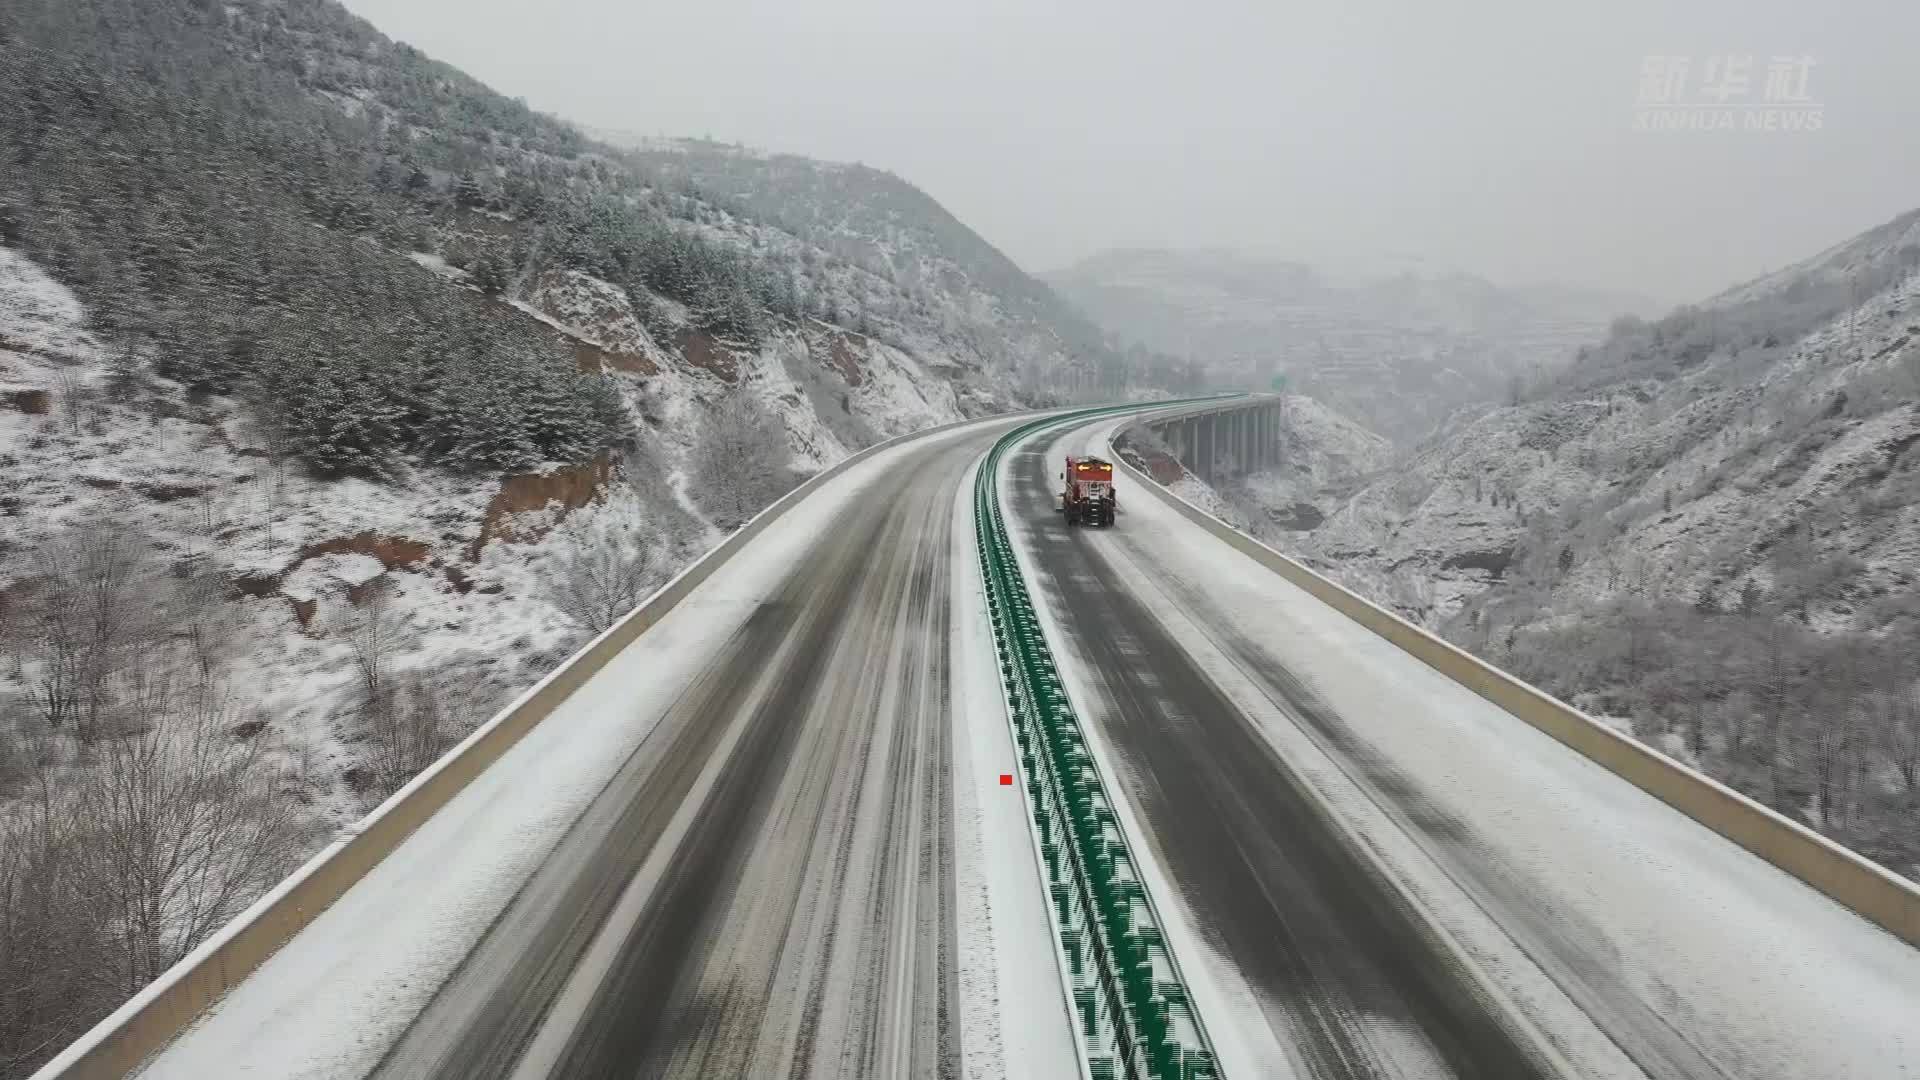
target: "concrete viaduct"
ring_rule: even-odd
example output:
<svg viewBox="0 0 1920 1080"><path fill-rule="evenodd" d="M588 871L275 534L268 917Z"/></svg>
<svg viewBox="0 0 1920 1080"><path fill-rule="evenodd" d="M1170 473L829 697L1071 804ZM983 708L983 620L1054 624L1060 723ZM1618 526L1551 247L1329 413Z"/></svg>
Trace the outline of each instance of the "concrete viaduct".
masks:
<svg viewBox="0 0 1920 1080"><path fill-rule="evenodd" d="M1225 400L1170 415L1149 417L1129 430L1148 429L1158 436L1173 457L1210 486L1232 477L1272 467L1280 461L1281 437L1286 421L1284 398L1276 395L1256 395Z"/></svg>

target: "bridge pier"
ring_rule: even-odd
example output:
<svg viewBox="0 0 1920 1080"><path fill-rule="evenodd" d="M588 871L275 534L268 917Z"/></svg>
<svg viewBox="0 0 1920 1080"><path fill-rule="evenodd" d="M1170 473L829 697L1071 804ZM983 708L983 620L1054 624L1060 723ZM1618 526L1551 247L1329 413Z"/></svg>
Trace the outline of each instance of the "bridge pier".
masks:
<svg viewBox="0 0 1920 1080"><path fill-rule="evenodd" d="M1170 454L1192 474L1212 487L1230 478L1271 468L1280 462L1280 439L1284 424L1279 399L1255 399L1247 403L1228 406L1215 411L1160 421L1149 421L1144 425L1156 432Z"/></svg>

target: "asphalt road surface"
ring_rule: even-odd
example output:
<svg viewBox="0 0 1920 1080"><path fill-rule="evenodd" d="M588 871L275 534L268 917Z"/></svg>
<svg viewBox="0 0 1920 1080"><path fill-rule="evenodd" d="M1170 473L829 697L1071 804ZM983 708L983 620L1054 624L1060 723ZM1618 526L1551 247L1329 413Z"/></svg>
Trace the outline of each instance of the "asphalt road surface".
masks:
<svg viewBox="0 0 1920 1080"><path fill-rule="evenodd" d="M958 1072L950 722L947 696L952 510L957 484L1001 429L918 450L859 496L678 701L386 1058L377 1075L393 1077L944 1077Z"/></svg>
<svg viewBox="0 0 1920 1080"><path fill-rule="evenodd" d="M1092 717L1125 764L1118 779L1142 813L1154 847L1206 934L1264 997L1279 1044L1290 1046L1305 1074L1319 1079L1432 1076L1525 1078L1543 1075L1541 1068L1477 999L1460 971L1416 929L1416 922L1343 839L1269 744L1119 579L1094 545L1125 542L1125 506L1114 530L1066 529L1055 509L1046 437L1028 443L1014 455L1008 510L1031 524L1032 552L1058 619L1101 691Z"/></svg>
<svg viewBox="0 0 1920 1080"><path fill-rule="evenodd" d="M941 1080L961 1075L961 919L956 891L953 679L978 658L968 645L951 657L957 485L1012 420L908 448L849 502L678 697L380 1061L374 1075L395 1078L832 1077ZM1723 1025L1711 1012L1736 995L1699 994L1697 1003L1648 992L1574 908L1545 906L1486 842L1502 824L1475 829L1385 763L1369 759L1365 704L1329 708L1312 690L1305 667L1341 669L1344 652L1290 671L1266 635L1265 609L1249 620L1195 583L1181 533L1130 535L1125 491L1115 529L1065 529L1055 508L1049 445L1090 443L1091 430L1035 438L1012 456L1006 506L1062 637L1054 645L1085 674L1087 710L1148 849L1205 946L1180 956L1187 972L1227 969L1256 998L1249 1021L1238 997L1206 1020L1210 1030L1259 1031L1235 1044L1247 1077L1529 1079L1552 1074L1535 1027L1523 1032L1476 988L1499 977L1483 959L1466 972L1381 869L1384 841L1410 838L1565 1000L1581 1046L1557 1029L1553 1054L1612 1063L1569 1075L1714 1080L1731 1076L1892 1075L1855 1069L1795 1070L1762 1042L1740 1068L1741 1044L1790 1025ZM1391 823L1360 835L1351 818L1335 819L1309 758L1322 751ZM1740 1033L1707 1046L1690 1037L1685 1008L1710 1014L1691 1029ZM270 1031L295 1010L275 1005L241 1032ZM1022 967L1020 990L1053 995L1051 980ZM967 831L960 876L968 877L980 835ZM1913 985L1907 966L1885 963L1889 986ZM1810 1051L1843 1061L1850 1038ZM1828 927L1832 941L1878 947ZM1828 1031L1877 1033L1828 1020ZM1060 1073L1051 1058L1032 1075Z"/></svg>

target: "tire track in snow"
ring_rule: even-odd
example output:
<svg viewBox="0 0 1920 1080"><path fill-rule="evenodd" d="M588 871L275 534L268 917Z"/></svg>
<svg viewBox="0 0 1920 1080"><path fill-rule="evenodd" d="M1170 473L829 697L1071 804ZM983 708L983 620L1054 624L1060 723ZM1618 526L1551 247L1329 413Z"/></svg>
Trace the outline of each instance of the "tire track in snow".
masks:
<svg viewBox="0 0 1920 1080"><path fill-rule="evenodd" d="M1010 509L1037 526L1032 555L1045 574L1065 631L1107 691L1094 716L1126 765L1121 781L1141 809L1155 848L1206 934L1268 999L1268 1022L1282 1044L1293 1047L1305 1076L1342 1079L1404 1076L1527 1077L1537 1068L1466 991L1450 961L1429 949L1386 887L1349 851L1286 766L1096 553L1097 535L1062 529L1053 510L1044 442L1017 453Z"/></svg>
<svg viewBox="0 0 1920 1080"><path fill-rule="evenodd" d="M1658 1080L1727 1080L1733 1073L1695 1043L1674 1021L1642 1000L1621 978L1618 951L1574 912L1544 908L1528 891L1518 871L1504 864L1464 823L1441 811L1412 778L1379 758L1321 698L1308 682L1244 633L1200 590L1172 574L1159 574L1159 581L1176 603L1251 683L1260 688L1279 712L1305 731L1356 786L1421 844L1461 892L1472 899L1649 1077ZM1110 538L1134 570L1143 572L1153 561L1145 548L1121 535Z"/></svg>
<svg viewBox="0 0 1920 1080"><path fill-rule="evenodd" d="M572 1077L756 1076L913 1078L957 1076L955 934L948 666L953 505L959 479L992 436L931 447L875 481L680 702L556 853L386 1060L386 1076L509 1077L530 1042L565 1035L548 1075ZM579 1015L549 1015L577 966L601 940L611 952L605 979L585 994ZM648 859L664 867L629 926L602 925ZM668 828L677 813L685 835Z"/></svg>

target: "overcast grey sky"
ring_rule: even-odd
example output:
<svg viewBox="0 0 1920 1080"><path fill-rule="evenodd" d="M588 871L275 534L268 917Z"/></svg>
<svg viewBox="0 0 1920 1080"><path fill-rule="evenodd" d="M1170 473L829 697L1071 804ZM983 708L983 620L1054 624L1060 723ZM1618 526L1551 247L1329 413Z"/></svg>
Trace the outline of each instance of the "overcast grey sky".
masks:
<svg viewBox="0 0 1920 1080"><path fill-rule="evenodd" d="M1688 300L1797 259L1920 203L1920 1L1903 0L1600 0L1576 5L1545 0L1186 0L690 0L346 0L380 28L537 107L589 125L644 134L695 135L885 168L921 186L1029 270L1044 271L1110 246L1249 247L1311 259L1415 255L1510 282L1551 280L1635 289L1669 300ZM1634 131L1644 65L1647 56L1687 58L1679 99L1700 104L1712 57L1752 57L1747 87L1719 78L1729 103L1761 104L1772 56L1813 57L1804 92L1823 107L1819 131Z"/></svg>

